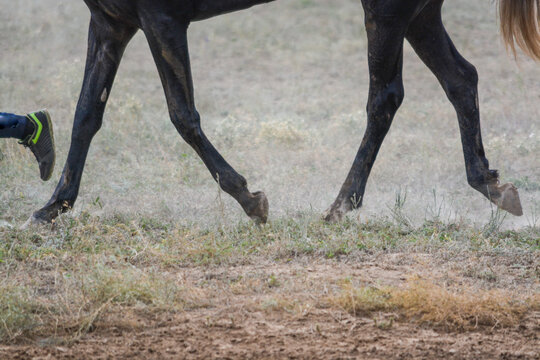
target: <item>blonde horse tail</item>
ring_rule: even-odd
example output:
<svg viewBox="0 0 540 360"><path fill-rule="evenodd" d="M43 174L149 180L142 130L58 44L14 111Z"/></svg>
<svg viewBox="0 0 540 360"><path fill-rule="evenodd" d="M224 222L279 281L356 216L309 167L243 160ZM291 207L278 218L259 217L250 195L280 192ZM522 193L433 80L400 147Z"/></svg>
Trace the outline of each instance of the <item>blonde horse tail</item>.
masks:
<svg viewBox="0 0 540 360"><path fill-rule="evenodd" d="M507 47L516 57L516 43L528 56L540 62L540 0L499 0L499 6L501 33Z"/></svg>

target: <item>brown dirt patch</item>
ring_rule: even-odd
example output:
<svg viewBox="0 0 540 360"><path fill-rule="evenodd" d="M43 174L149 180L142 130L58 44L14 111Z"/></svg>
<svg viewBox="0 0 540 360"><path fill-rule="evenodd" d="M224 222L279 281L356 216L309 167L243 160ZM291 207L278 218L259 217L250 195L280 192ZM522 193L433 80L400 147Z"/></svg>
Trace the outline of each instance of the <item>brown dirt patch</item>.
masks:
<svg viewBox="0 0 540 360"><path fill-rule="evenodd" d="M345 311L328 306L322 299L336 291L343 279L352 279L357 284L374 284L400 286L406 283L407 274L429 275L431 280L447 282L449 278L462 283L468 281L458 273L451 270L455 265L451 262L441 264L423 269L421 255L417 260L403 261L401 254L393 254L378 265L375 257L362 263L347 263L327 260L297 261L287 264L267 264L226 267L178 269L176 276L208 289L212 297L204 300L210 306L176 313L153 311L143 308L114 308L104 314L96 323L92 331L69 345L54 345L54 337L38 340L34 343L0 347L0 358L11 359L179 359L259 359L263 358L330 359L368 358L373 359L539 359L540 337L540 313L532 312L515 327L502 329L498 327L480 327L470 332L457 332L401 319L396 314L379 312L364 316L353 316Z"/></svg>
<svg viewBox="0 0 540 360"><path fill-rule="evenodd" d="M516 329L500 331L487 330L461 334L441 332L404 323L398 323L388 330L376 328L372 319L358 318L342 313L337 314L326 310L317 310L307 316L299 318L291 314L258 312L251 312L240 304L208 310L200 310L171 316L139 317L130 314L130 319L140 326L107 326L107 322L101 322L95 332L86 336L71 347L49 347L21 346L0 348L0 354L3 358L18 359L81 359L85 358L106 359L116 358L161 359L184 358L188 359L233 358L259 359L264 358L335 359L344 358L397 359L421 358L438 359L538 359L538 326L531 323Z"/></svg>

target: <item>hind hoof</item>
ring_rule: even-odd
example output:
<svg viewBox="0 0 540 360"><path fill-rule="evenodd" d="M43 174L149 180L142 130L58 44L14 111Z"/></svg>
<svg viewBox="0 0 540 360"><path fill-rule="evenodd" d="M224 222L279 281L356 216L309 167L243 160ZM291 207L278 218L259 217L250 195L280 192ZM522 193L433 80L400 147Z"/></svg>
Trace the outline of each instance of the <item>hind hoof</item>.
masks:
<svg viewBox="0 0 540 360"><path fill-rule="evenodd" d="M492 196L491 201L495 204L500 208L516 216L522 216L523 212L518 191L516 187L512 183L508 183L501 186L497 185L492 185L489 189Z"/></svg>
<svg viewBox="0 0 540 360"><path fill-rule="evenodd" d="M249 195L249 204L243 208L246 213L255 223L259 224L263 224L267 222L269 209L269 204L266 196L263 192L259 191Z"/></svg>

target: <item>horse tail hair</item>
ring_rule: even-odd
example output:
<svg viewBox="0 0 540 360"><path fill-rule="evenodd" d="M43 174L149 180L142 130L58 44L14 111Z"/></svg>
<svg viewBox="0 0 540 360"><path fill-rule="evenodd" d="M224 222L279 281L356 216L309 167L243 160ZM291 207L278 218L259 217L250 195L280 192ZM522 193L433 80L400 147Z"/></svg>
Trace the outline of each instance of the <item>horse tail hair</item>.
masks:
<svg viewBox="0 0 540 360"><path fill-rule="evenodd" d="M516 56L516 43L528 56L540 62L540 0L499 0L499 8L501 33L507 48Z"/></svg>

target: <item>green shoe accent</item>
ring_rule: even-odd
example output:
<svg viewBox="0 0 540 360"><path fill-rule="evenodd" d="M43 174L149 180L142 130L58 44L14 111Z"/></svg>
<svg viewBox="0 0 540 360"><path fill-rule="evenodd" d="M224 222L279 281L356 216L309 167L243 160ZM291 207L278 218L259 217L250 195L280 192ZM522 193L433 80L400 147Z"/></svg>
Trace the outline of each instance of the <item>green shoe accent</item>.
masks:
<svg viewBox="0 0 540 360"><path fill-rule="evenodd" d="M23 140L22 144L30 149L34 155L39 165L41 179L45 181L51 178L55 163L55 152L53 128L49 113L45 110L34 112L26 115L27 119L34 125L34 133Z"/></svg>
<svg viewBox="0 0 540 360"><path fill-rule="evenodd" d="M34 120L35 125L37 125L37 131L36 131L34 136L29 140L33 142L34 146L40 138L43 127L42 123L39 120L36 116L35 113L29 113L31 114L27 114Z"/></svg>

